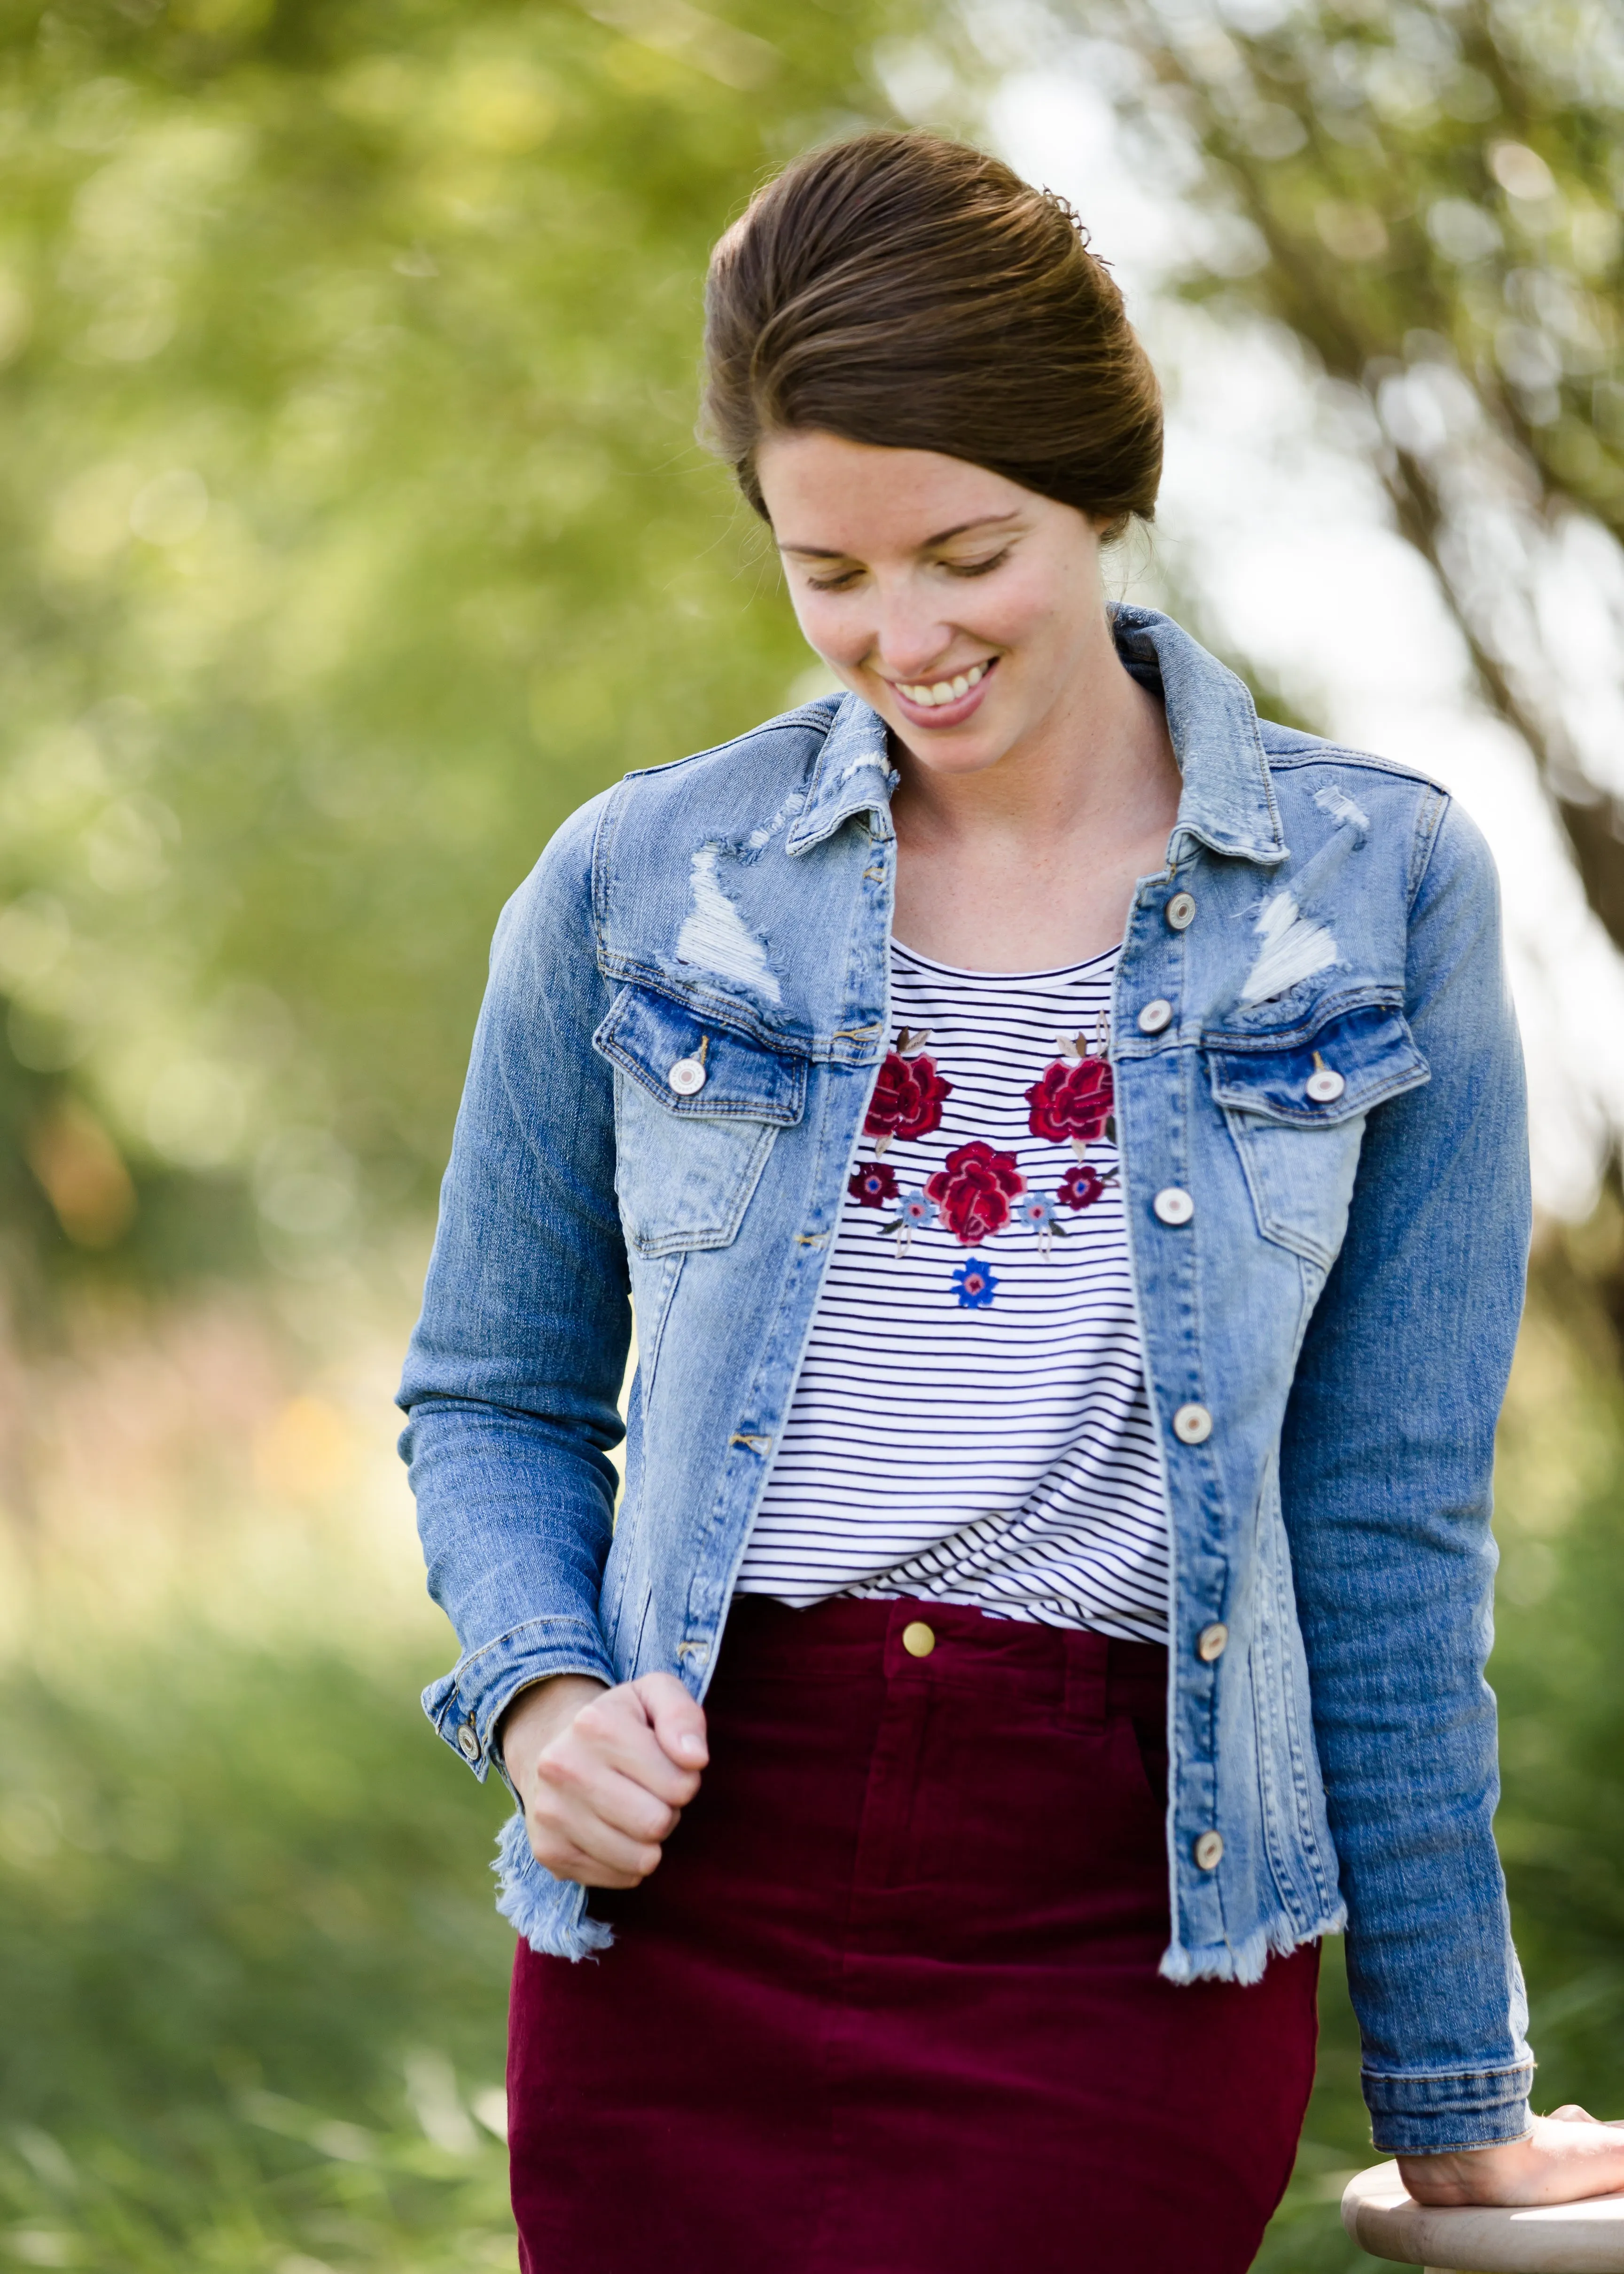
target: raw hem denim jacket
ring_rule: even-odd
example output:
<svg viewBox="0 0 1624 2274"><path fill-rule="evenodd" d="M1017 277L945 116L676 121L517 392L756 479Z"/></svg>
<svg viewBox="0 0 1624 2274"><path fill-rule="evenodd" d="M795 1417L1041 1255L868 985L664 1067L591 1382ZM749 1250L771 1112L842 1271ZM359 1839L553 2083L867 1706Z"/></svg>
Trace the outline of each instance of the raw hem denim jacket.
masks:
<svg viewBox="0 0 1624 2274"><path fill-rule="evenodd" d="M1137 886L1116 975L1111 1058L1138 1313L1171 1517L1168 1978L1257 1981L1271 1954L1344 1928L1376 2143L1416 2153L1510 2140L1525 2131L1532 2059L1491 1820L1497 1796L1494 1702L1483 1674L1491 1638L1492 1440L1520 1309L1529 1224L1521 1056L1500 962L1496 881L1479 836L1439 787L1411 771L1264 723L1241 682L1163 615L1124 606L1113 616L1125 666L1163 697L1184 787L1164 870ZM628 778L567 823L502 915L401 1404L432 1593L455 1624L463 1655L424 1701L440 1732L484 1777L500 1713L523 1685L566 1670L614 1682L664 1668L703 1696L749 1529L788 1409L889 1022L893 779L883 722L851 697L806 705L720 749ZM516 1815L500 1843L501 1908L538 1950L578 1958L609 1941L583 1893L536 1865ZM610 1459L634 1305L639 1334L621 1509ZM1189 1222L1162 1222L1153 1199L1175 1186L1194 1200ZM703 1053L704 1086L680 1093L671 1067ZM1204 1657L1196 1638L1222 1623L1228 1645Z"/></svg>

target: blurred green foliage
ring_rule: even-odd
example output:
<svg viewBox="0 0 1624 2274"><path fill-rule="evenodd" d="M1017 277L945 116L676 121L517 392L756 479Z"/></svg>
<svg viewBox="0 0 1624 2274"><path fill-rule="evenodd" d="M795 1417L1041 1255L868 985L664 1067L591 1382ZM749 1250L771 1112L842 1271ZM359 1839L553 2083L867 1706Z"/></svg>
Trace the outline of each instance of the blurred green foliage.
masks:
<svg viewBox="0 0 1624 2274"><path fill-rule="evenodd" d="M778 711L809 663L748 517L693 438L701 287L709 245L774 162L812 139L886 113L868 72L874 43L906 32L914 0L744 0L723 19L677 0L68 0L0 11L0 982L18 1074L61 1074L133 1170L246 1178L272 1257L295 1269L352 1248L379 1216L430 1199L445 1152L493 916L565 812L628 767L680 757ZM121 1202L114 1171L85 1216L56 1210L70 1240L110 1246Z"/></svg>
<svg viewBox="0 0 1624 2274"><path fill-rule="evenodd" d="M499 2124L508 1931L495 1916L483 1865L500 1811L494 1796L454 1772L413 1706L413 1687L432 1669L402 1653L365 1668L333 1647L250 1656L195 1633L162 1635L99 1663L91 1680L33 1671L2 1683L9 1736L0 1793L0 2262L154 2274L190 2267L228 2274L319 2274L326 2265L441 2274L514 2264L503 2151L477 2109Z"/></svg>

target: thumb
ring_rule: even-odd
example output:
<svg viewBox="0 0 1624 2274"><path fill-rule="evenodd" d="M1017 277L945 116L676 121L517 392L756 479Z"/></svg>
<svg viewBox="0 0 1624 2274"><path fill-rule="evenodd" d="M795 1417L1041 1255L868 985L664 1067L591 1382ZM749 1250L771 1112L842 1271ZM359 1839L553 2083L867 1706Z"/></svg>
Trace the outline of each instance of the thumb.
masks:
<svg viewBox="0 0 1624 2274"><path fill-rule="evenodd" d="M633 1686L643 1706L659 1745L674 1764L690 1770L703 1767L709 1760L705 1718L703 1709L674 1675L654 1673L639 1678Z"/></svg>

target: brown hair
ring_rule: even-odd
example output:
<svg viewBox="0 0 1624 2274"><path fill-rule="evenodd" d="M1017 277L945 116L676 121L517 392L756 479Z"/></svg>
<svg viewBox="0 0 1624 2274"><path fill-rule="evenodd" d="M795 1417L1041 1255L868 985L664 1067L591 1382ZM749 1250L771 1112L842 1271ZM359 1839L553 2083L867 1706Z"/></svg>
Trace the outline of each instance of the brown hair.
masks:
<svg viewBox="0 0 1624 2274"><path fill-rule="evenodd" d="M1127 320L1119 290L1063 199L1031 187L996 157L925 132L871 132L803 156L766 185L715 248L707 283L705 439L730 462L748 502L767 518L755 464L759 443L771 433L820 429L863 443L929 450L978 463L1121 529L1132 515L1153 516L1163 449L1161 394L1148 359Z"/></svg>

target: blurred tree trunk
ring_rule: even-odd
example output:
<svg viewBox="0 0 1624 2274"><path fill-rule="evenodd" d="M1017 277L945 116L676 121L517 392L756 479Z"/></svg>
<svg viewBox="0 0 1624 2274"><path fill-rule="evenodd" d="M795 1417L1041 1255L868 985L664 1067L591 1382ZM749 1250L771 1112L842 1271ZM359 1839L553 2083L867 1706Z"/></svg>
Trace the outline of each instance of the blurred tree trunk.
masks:
<svg viewBox="0 0 1624 2274"><path fill-rule="evenodd" d="M1590 907L1624 948L1624 804L1576 730L1539 630L1539 581L1574 515L1624 538L1624 358L1619 304L1624 157L1624 12L1596 0L1468 0L1432 9L1385 0L1308 0L1267 27L1247 29L1208 6L1127 0L1102 9L1072 0L1071 21L1132 49L1144 77L1121 106L1128 121L1194 145L1203 176L1195 194L1247 223L1228 275L1189 275L1183 288L1195 297L1224 294L1289 327L1332 378L1357 389L1372 413L1372 451L1402 533L1429 562L1468 645L1485 699L1532 752L1568 834Z"/></svg>

